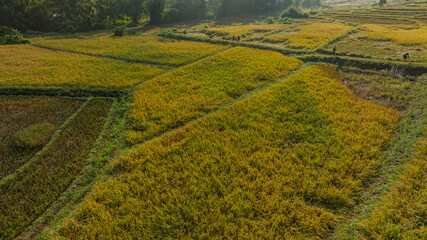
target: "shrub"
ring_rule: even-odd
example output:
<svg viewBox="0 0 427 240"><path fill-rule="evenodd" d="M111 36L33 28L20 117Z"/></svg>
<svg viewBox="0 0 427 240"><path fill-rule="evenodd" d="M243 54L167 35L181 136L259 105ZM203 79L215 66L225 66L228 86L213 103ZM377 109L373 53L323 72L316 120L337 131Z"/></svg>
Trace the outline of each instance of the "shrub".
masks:
<svg viewBox="0 0 427 240"><path fill-rule="evenodd" d="M127 31L126 26L119 26L121 27L116 27L113 32L114 32L114 36L124 36L126 32Z"/></svg>
<svg viewBox="0 0 427 240"><path fill-rule="evenodd" d="M294 18L308 18L309 16L309 14L308 13L304 13L300 10L294 7L289 7L283 12L281 17L283 18L287 17Z"/></svg>
<svg viewBox="0 0 427 240"><path fill-rule="evenodd" d="M0 26L0 45L5 45L20 44L24 44L29 43L29 41L23 38L23 37L18 30L11 28L3 26Z"/></svg>

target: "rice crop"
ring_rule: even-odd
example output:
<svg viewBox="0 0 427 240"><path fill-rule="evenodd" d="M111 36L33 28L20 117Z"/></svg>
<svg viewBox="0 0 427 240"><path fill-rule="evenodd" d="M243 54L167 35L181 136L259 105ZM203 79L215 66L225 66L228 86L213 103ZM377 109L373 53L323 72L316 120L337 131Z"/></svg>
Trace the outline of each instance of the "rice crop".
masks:
<svg viewBox="0 0 427 240"><path fill-rule="evenodd" d="M77 115L69 121L67 125L61 132L59 136L28 166L14 176L0 183L0 230L0 239L12 239L16 237L50 206L71 183L78 174L85 163L87 157L105 122L112 101L107 99L95 99L89 101Z"/></svg>
<svg viewBox="0 0 427 240"><path fill-rule="evenodd" d="M302 24L295 25L286 29L280 33L262 37L255 40L261 40L262 42L273 43L279 43L286 47L290 48L305 49L313 49L329 38L334 36L347 30L353 28L350 26L333 23L314 23Z"/></svg>
<svg viewBox="0 0 427 240"><path fill-rule="evenodd" d="M173 65L181 65L192 62L217 52L227 49L229 46L211 44L207 43L178 40L153 36L129 36L119 37L102 36L100 37L82 40L83 39L47 39L35 40L34 43L39 46L101 56L107 56L121 59L139 61L158 64Z"/></svg>
<svg viewBox="0 0 427 240"><path fill-rule="evenodd" d="M358 230L365 238L370 239L425 239L427 235L426 221L427 197L427 141L426 132L424 137L419 140L417 146L416 153L413 158L406 163L403 168L403 172L399 176L397 181L386 195L382 197L380 205L372 212L368 219L362 222L358 226Z"/></svg>
<svg viewBox="0 0 427 240"><path fill-rule="evenodd" d="M365 38L370 40L379 41L391 41L398 44L405 46L419 45L427 48L427 27L419 27L397 26L384 26L378 25L368 24L363 26L364 34L359 38Z"/></svg>
<svg viewBox="0 0 427 240"><path fill-rule="evenodd" d="M261 33L270 32L274 30L277 30L286 26L285 24L270 24L266 25L245 25L231 26L219 28L207 28L203 30L206 34L213 34L219 36L223 36L226 38L225 39L229 40L233 38L234 35L235 39L239 36L243 38L247 37L256 33Z"/></svg>
<svg viewBox="0 0 427 240"><path fill-rule="evenodd" d="M144 81L152 78L166 71L167 70L148 65L137 64L105 59L77 54L60 52L47 50L27 45L12 45L10 46L0 46L0 86L58 86L116 88L123 88L133 86Z"/></svg>
<svg viewBox="0 0 427 240"><path fill-rule="evenodd" d="M99 183L70 218L66 220L53 237L59 239L89 239L94 238L137 239L327 239L341 217L340 211L354 205L366 179L375 171L383 147L389 140L396 126L399 115L396 111L356 97L342 83L333 67L323 66L311 66L260 93L200 120L140 146L135 150L113 163L110 170L111 177Z"/></svg>
<svg viewBox="0 0 427 240"><path fill-rule="evenodd" d="M63 122L75 112L83 102L79 100L75 100L58 98L33 97L0 97L0 179L12 173L18 168L27 162L36 152L40 151L53 135L53 131L59 128ZM34 131L36 127L43 127L42 129ZM46 132L40 131L45 129L50 130Z"/></svg>
<svg viewBox="0 0 427 240"><path fill-rule="evenodd" d="M137 143L184 124L190 120L200 117L226 103L248 92L266 84L298 68L303 63L298 60L284 56L276 52L241 47L237 47L186 66L152 80L142 85L134 93L132 106L130 113L133 130L128 132L128 142Z"/></svg>

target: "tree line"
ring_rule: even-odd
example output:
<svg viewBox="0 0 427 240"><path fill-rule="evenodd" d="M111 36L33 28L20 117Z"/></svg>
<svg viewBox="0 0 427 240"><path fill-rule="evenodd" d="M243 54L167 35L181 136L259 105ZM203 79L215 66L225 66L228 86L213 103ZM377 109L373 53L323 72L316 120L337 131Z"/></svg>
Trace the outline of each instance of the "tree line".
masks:
<svg viewBox="0 0 427 240"><path fill-rule="evenodd" d="M171 23L194 19L221 17L228 17L238 15L283 10L290 6L305 7L320 6L320 0L0 0L0 25L12 27L24 31L30 30L41 31L64 31L68 32L83 31L102 29L108 27L128 24L137 25L142 17L149 17L152 24Z"/></svg>

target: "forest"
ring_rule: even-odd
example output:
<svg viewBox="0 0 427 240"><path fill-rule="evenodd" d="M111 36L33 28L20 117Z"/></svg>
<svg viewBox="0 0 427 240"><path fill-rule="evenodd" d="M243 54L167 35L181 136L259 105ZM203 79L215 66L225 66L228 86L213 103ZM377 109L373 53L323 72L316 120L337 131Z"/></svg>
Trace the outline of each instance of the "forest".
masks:
<svg viewBox="0 0 427 240"><path fill-rule="evenodd" d="M124 25L136 26L138 24L148 20L151 24L172 23L189 20L198 19L222 17L230 17L238 15L264 13L279 11L285 9L291 5L308 8L321 5L320 0L206 0L0 0L0 25L11 27L19 30L23 32L28 31L59 32L70 32L87 31L107 28Z"/></svg>

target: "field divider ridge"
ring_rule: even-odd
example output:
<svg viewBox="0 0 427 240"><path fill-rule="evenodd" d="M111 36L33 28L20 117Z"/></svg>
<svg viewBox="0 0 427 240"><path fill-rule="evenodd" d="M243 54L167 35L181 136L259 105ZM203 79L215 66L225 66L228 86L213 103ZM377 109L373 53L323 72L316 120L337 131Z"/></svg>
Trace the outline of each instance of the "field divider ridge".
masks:
<svg viewBox="0 0 427 240"><path fill-rule="evenodd" d="M87 99L87 101L82 104L79 109L68 118L55 132L52 136L50 140L43 148L43 149L38 152L27 162L19 168L17 169L12 173L0 180L0 186L4 185L5 184L9 181L13 179L14 177L25 169L31 166L33 162L35 162L39 157L41 155L45 152L49 150L51 146L61 134L62 132L79 113L86 107L90 100L91 99Z"/></svg>
<svg viewBox="0 0 427 240"><path fill-rule="evenodd" d="M100 97L119 98L127 92L129 88L123 88L119 89L109 88L83 87L72 87L66 86L62 87L46 86L0 86L0 96L39 96L62 97L83 98L87 99L89 97Z"/></svg>

